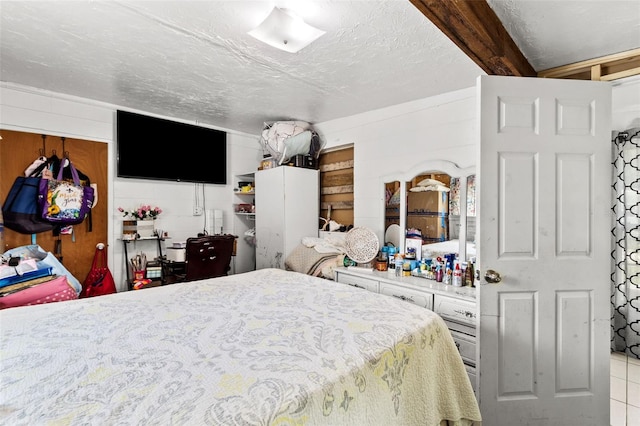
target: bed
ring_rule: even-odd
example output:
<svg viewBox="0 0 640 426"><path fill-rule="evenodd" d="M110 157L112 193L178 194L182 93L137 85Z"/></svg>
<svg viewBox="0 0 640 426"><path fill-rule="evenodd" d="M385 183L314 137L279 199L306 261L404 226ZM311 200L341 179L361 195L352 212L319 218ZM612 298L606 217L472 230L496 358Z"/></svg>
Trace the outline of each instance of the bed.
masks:
<svg viewBox="0 0 640 426"><path fill-rule="evenodd" d="M85 299L0 310L0 423L15 425L61 424L263 425L459 425L480 424L479 409L461 359L446 325L437 314L397 299L296 272L273 269L264 269L241 274Z"/></svg>

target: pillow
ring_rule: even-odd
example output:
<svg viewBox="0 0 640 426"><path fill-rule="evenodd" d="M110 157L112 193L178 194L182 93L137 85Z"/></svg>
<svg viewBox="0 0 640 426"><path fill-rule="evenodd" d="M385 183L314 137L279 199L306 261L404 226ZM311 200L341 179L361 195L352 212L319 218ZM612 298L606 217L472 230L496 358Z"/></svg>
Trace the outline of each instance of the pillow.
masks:
<svg viewBox="0 0 640 426"><path fill-rule="evenodd" d="M428 178L421 181L416 185L421 186L430 186L435 185L446 186L444 183L438 180Z"/></svg>

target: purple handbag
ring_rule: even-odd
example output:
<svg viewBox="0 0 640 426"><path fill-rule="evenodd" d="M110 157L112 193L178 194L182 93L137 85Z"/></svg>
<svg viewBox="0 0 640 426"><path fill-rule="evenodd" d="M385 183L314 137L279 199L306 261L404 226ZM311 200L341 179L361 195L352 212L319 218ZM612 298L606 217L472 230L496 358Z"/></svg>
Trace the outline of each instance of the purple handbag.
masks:
<svg viewBox="0 0 640 426"><path fill-rule="evenodd" d="M94 201L94 189L90 186L85 186L81 184L77 171L71 162L68 158L63 158L60 164L58 175L56 179L46 179L42 178L40 181L38 198L39 212L42 218L50 223L71 225L81 223L90 211ZM65 161L67 161L73 178L73 182L69 181L63 179L63 172Z"/></svg>

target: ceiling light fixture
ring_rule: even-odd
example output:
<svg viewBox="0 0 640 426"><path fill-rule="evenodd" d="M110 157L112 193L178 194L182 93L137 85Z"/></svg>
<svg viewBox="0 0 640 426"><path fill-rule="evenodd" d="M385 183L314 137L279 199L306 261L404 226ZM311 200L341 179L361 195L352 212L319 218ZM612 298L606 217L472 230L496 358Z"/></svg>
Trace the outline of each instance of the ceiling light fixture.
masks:
<svg viewBox="0 0 640 426"><path fill-rule="evenodd" d="M281 9L275 6L268 17L257 27L247 34L271 46L291 53L295 53L310 44L324 34L325 32L307 24L302 19L286 9Z"/></svg>

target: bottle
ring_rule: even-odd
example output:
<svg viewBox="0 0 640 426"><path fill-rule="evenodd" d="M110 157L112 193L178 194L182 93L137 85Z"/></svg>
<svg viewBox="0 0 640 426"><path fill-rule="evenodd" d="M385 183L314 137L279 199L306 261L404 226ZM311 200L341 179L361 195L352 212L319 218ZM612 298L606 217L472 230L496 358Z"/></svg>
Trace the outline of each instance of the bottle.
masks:
<svg viewBox="0 0 640 426"><path fill-rule="evenodd" d="M424 273L425 275L427 269L426 260L425 258L422 258L420 264L419 268L420 270L420 274L424 276Z"/></svg>
<svg viewBox="0 0 640 426"><path fill-rule="evenodd" d="M402 276L411 276L411 272L412 262L409 260L404 260L402 268Z"/></svg>
<svg viewBox="0 0 640 426"><path fill-rule="evenodd" d="M449 261L448 263L447 261L443 278L443 284L447 285L451 285L452 273L452 272Z"/></svg>
<svg viewBox="0 0 640 426"><path fill-rule="evenodd" d="M385 264L384 270L386 270L388 266L388 246L382 246L377 259L380 262L384 262Z"/></svg>
<svg viewBox="0 0 640 426"><path fill-rule="evenodd" d="M395 257L395 276L398 277L402 276L403 268L403 258L402 254L396 252Z"/></svg>
<svg viewBox="0 0 640 426"><path fill-rule="evenodd" d="M460 264L456 262L455 270L453 271L452 278L452 285L458 287L462 286L462 272L460 268Z"/></svg>
<svg viewBox="0 0 640 426"><path fill-rule="evenodd" d="M475 269L472 261L469 261L465 272L465 286L474 287L475 285L475 273L474 269Z"/></svg>
<svg viewBox="0 0 640 426"><path fill-rule="evenodd" d="M396 247L388 247L388 271L390 272L394 272L395 268L395 261Z"/></svg>
<svg viewBox="0 0 640 426"><path fill-rule="evenodd" d="M443 278L443 271L439 262L436 267L435 276L436 281L438 282L442 282Z"/></svg>

